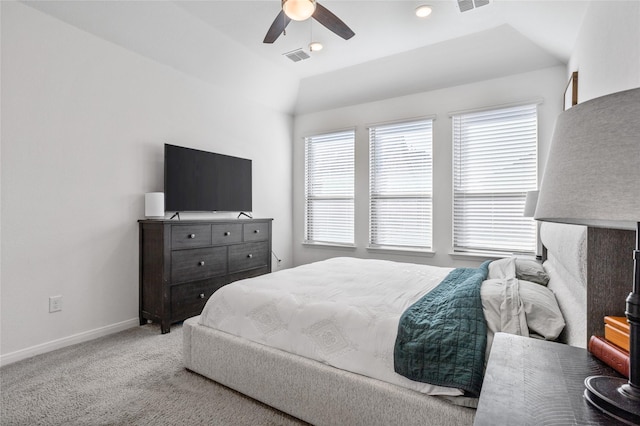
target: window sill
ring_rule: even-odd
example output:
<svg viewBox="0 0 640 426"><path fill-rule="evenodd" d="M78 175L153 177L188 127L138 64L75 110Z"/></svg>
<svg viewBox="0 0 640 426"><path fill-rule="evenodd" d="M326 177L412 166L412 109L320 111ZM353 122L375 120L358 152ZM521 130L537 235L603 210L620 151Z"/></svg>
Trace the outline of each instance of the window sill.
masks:
<svg viewBox="0 0 640 426"><path fill-rule="evenodd" d="M414 255L418 255L428 257L434 257L436 253L433 251L428 249L408 248L404 248L385 246L376 247L372 246L368 246L366 251L375 252L392 254L399 255L405 255L409 256Z"/></svg>
<svg viewBox="0 0 640 426"><path fill-rule="evenodd" d="M332 243L310 242L305 241L301 244L306 247L325 248L340 249L355 250L356 248L355 244L346 244Z"/></svg>
<svg viewBox="0 0 640 426"><path fill-rule="evenodd" d="M495 260L508 257L512 257L529 258L535 261L536 257L534 254L524 253L493 252L471 252L450 252L449 255L455 259L473 259L482 260L491 259Z"/></svg>

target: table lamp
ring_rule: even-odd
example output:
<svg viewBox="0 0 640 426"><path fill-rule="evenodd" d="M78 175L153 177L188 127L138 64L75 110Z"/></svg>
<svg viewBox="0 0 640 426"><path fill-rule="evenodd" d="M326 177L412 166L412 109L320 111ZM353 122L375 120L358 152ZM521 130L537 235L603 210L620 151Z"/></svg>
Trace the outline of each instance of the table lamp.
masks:
<svg viewBox="0 0 640 426"><path fill-rule="evenodd" d="M633 252L634 268L632 291L626 299L626 316L630 325L630 364L628 380L604 376L590 376L585 381L585 397L590 404L618 420L631 424L640 424L640 87L596 98L577 105L561 113L557 119L546 167L543 175L534 218L538 220L619 229L636 229L636 247Z"/></svg>
<svg viewBox="0 0 640 426"><path fill-rule="evenodd" d="M526 194L525 205L523 215L525 217L533 217L536 209L539 190L529 191Z"/></svg>

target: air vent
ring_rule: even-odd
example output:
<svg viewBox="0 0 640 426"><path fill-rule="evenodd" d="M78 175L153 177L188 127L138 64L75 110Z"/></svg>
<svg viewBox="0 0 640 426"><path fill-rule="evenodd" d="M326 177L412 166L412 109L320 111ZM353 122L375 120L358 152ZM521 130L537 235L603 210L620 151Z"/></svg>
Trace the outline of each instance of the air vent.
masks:
<svg viewBox="0 0 640 426"><path fill-rule="evenodd" d="M304 52L302 48L301 48L282 54L294 62L297 62L310 58L310 55L305 52Z"/></svg>
<svg viewBox="0 0 640 426"><path fill-rule="evenodd" d="M490 0L457 0L460 11L463 12L489 4Z"/></svg>

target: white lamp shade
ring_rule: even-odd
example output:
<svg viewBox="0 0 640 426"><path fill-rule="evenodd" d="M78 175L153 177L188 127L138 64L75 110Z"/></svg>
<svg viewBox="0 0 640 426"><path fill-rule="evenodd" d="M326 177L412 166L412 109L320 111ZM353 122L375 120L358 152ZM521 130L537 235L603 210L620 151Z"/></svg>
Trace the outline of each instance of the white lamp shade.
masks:
<svg viewBox="0 0 640 426"><path fill-rule="evenodd" d="M164 218L165 214L164 205L164 192L154 192L150 193L145 193L145 216L153 218Z"/></svg>
<svg viewBox="0 0 640 426"><path fill-rule="evenodd" d="M548 158L541 185L535 216L536 220L578 224L599 227L623 229L635 229L640 219L640 87L604 96L579 104L560 114L557 120Z"/></svg>
<svg viewBox="0 0 640 426"><path fill-rule="evenodd" d="M526 217L533 217L535 212L538 198L539 191L527 191L525 205L523 216Z"/></svg>
<svg viewBox="0 0 640 426"><path fill-rule="evenodd" d="M316 5L315 0L282 0L282 8L285 13L290 19L298 21L302 21L307 19L311 17L315 11Z"/></svg>

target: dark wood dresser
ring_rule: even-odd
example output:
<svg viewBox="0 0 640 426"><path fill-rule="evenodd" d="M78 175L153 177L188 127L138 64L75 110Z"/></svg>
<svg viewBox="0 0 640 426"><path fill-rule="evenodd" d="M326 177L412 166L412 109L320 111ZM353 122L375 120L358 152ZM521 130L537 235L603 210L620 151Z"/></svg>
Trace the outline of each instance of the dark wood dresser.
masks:
<svg viewBox="0 0 640 426"><path fill-rule="evenodd" d="M149 320L160 322L162 334L169 332L171 324L199 314L210 296L221 287L231 282L271 272L271 250L272 244L271 231L272 219L243 219L239 220L139 220L139 314L141 326Z"/></svg>

